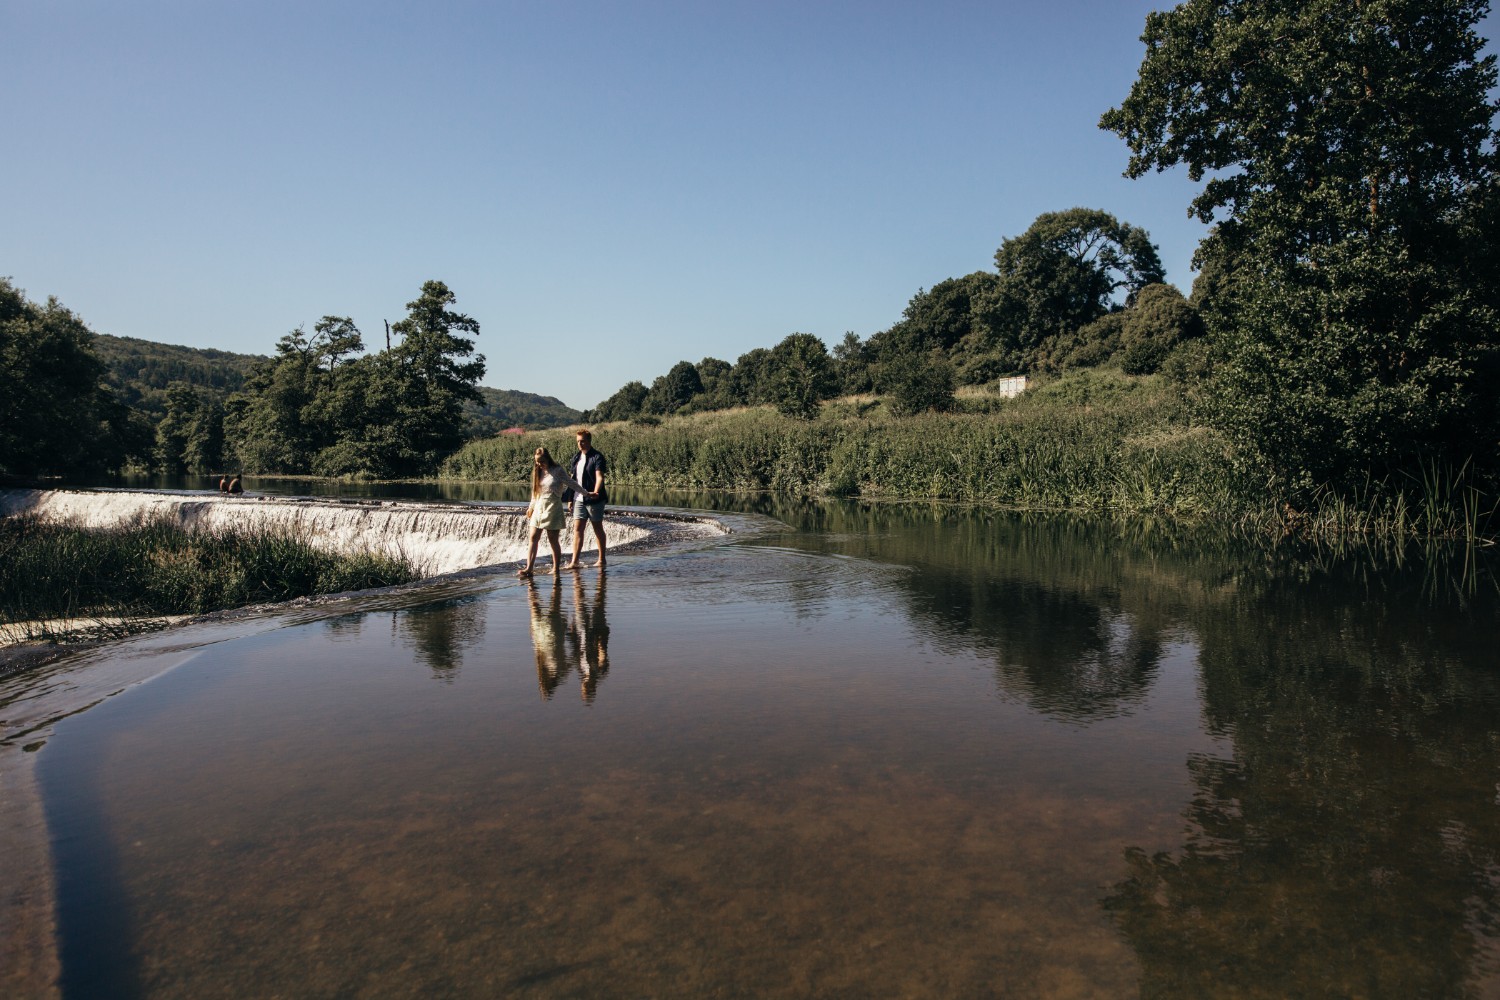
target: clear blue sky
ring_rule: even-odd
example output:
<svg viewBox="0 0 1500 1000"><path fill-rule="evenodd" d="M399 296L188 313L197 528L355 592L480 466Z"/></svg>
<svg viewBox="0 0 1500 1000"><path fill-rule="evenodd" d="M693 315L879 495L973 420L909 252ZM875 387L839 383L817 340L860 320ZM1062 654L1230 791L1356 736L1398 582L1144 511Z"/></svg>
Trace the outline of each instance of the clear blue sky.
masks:
<svg viewBox="0 0 1500 1000"><path fill-rule="evenodd" d="M481 326L487 385L540 392L585 409L633 378L649 382L679 360L737 356L802 330L835 344L847 329L865 337L892 324L917 288L992 266L995 248L1042 213L1083 204L1150 230L1173 282L1188 291L1191 255L1204 229L1185 215L1194 188L1181 173L1125 181L1126 146L1097 128L1098 115L1125 97L1144 50L1137 39L1152 3L1127 0L962 3L598 2L389 3L0 0L0 82L9 140L0 162L0 271L38 301L53 294L98 332L250 353L270 353L281 334L329 314L351 316L374 348L427 278L443 279Z"/></svg>

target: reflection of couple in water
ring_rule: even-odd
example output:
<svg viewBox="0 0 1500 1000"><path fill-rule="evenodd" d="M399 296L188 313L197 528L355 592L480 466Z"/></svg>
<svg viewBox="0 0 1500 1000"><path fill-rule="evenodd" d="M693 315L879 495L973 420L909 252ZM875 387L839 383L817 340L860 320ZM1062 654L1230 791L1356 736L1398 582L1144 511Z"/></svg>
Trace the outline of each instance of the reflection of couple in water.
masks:
<svg viewBox="0 0 1500 1000"><path fill-rule="evenodd" d="M607 495L605 488L606 463L603 455L592 448L590 431L583 429L576 433L578 452L571 464L571 470L556 462L544 446L536 449L531 476L531 499L528 509L530 529L528 558L517 575L530 578L534 570L540 537L545 531L553 558L553 571L579 569L586 525L591 525L597 543L598 555L594 566L601 569L606 565L606 544L603 516ZM573 526L572 557L567 566L562 567L559 534L568 520L570 501Z"/></svg>
<svg viewBox="0 0 1500 1000"><path fill-rule="evenodd" d="M583 578L573 577L571 615L564 609L562 581L556 578L550 589L550 599L544 598L539 587L534 583L529 587L532 633L535 650L539 685L543 698L549 698L573 667L577 667L581 676L581 693L585 702L592 703L598 685L609 669L608 643L610 631L605 612L605 578L601 573L592 601L587 600Z"/></svg>

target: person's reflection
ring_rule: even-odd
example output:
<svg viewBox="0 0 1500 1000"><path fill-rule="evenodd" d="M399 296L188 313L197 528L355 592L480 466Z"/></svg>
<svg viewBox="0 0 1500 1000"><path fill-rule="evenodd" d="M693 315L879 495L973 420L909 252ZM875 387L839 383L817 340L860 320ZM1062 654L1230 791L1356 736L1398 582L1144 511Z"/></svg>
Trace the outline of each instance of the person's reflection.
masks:
<svg viewBox="0 0 1500 1000"><path fill-rule="evenodd" d="M549 699L571 668L577 654L570 656L566 643L572 630L561 606L561 577L553 574L550 585L538 584L534 578L527 578L531 613L531 628L537 667L539 688L543 699ZM544 585L550 596L544 599L540 592Z"/></svg>
<svg viewBox="0 0 1500 1000"><path fill-rule="evenodd" d="M587 601L582 574L574 574L575 633L582 648L579 668L582 675L581 693L584 701L592 705L599 684L610 669L608 645L610 631L605 610L606 574L601 570L592 602Z"/></svg>

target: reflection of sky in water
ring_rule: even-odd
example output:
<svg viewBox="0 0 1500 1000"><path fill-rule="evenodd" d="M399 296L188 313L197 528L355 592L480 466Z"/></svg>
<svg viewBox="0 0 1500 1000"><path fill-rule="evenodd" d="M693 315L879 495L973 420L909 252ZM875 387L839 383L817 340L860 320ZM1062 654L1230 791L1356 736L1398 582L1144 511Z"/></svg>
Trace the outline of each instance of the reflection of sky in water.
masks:
<svg viewBox="0 0 1500 1000"><path fill-rule="evenodd" d="M1373 685L1328 667L1362 647L1314 635L1341 607L1282 615L1275 600L1224 587L1224 571L1096 555L1027 534L962 530L896 521L623 561L608 573L540 580L410 609L345 615L208 648L177 671L61 725L39 760L63 874L65 960L80 991L91 973L124 975L152 996L393 994L478 995L1129 995L1146 985L1157 994L1313 995L1454 986L1488 965L1471 951L1496 912L1483 872L1496 858L1494 692L1458 678L1452 659L1370 658L1394 672ZM1318 660L1262 676L1268 660L1296 658L1276 637L1299 629ZM1437 928L1415 938L1372 923L1399 913ZM1328 931L1342 911L1359 914L1364 930Z"/></svg>

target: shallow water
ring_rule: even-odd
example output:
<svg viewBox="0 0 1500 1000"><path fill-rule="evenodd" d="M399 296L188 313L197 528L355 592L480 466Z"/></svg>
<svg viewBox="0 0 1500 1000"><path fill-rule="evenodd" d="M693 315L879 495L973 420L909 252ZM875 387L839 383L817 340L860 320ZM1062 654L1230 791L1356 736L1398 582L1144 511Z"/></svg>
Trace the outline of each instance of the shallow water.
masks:
<svg viewBox="0 0 1500 1000"><path fill-rule="evenodd" d="M780 519L782 525L677 550L620 556L607 572L523 584L504 579L395 604L373 601L175 650L180 667L53 725L35 756L55 862L65 996L919 996L1388 997L1494 995L1500 984L1500 696L1493 578L1311 554L1250 552L1137 526L932 509L720 499Z"/></svg>

